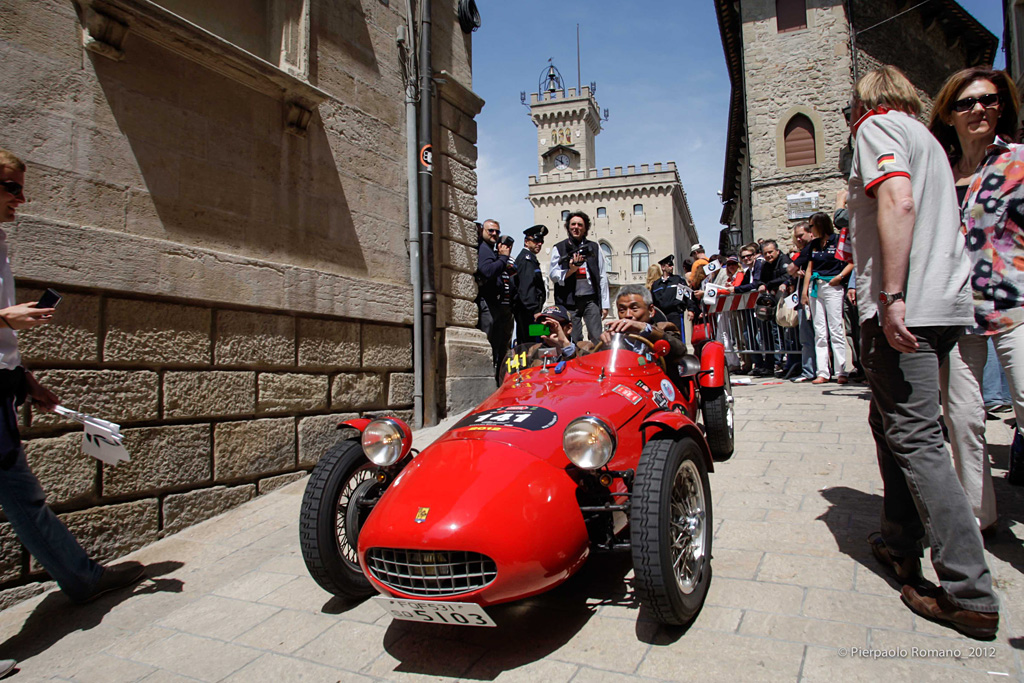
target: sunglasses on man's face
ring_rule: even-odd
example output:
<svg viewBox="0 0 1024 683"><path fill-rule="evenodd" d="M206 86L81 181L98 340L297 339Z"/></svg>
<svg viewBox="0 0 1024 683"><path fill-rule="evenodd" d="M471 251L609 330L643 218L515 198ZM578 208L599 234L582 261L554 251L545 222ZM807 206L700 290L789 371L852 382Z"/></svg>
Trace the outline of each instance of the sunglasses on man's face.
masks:
<svg viewBox="0 0 1024 683"><path fill-rule="evenodd" d="M999 104L1000 98L999 93L989 93L978 97L968 97L957 100L953 105L953 110L962 113L972 111L979 102L986 110Z"/></svg>
<svg viewBox="0 0 1024 683"><path fill-rule="evenodd" d="M7 180L0 180L0 188L15 197L19 196L23 191L23 186L15 181Z"/></svg>

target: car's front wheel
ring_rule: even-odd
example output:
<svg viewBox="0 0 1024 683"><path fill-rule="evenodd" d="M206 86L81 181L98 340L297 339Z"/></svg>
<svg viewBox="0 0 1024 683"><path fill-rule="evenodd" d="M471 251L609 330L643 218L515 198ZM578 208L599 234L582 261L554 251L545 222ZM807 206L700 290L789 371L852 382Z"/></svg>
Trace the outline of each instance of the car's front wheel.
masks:
<svg viewBox="0 0 1024 683"><path fill-rule="evenodd" d="M726 368L724 382L722 387L702 387L700 391L701 399L701 408L706 437L713 459L718 462L727 460L734 454L734 398L732 392L728 370Z"/></svg>
<svg viewBox="0 0 1024 683"><path fill-rule="evenodd" d="M329 593L350 598L362 598L373 594L374 590L358 564L357 548L358 532L372 508L360 503L374 498L379 492L379 486L374 477L374 466L365 458L359 440L346 440L335 445L321 458L312 472L304 493L300 515L300 545L304 561L313 579Z"/></svg>
<svg viewBox="0 0 1024 683"><path fill-rule="evenodd" d="M634 483L630 518L632 551L636 590L641 602L661 624L686 625L698 614L705 600L711 581L712 516L710 486L705 458L699 446L690 437L676 440L658 438L647 443L641 456Z"/></svg>

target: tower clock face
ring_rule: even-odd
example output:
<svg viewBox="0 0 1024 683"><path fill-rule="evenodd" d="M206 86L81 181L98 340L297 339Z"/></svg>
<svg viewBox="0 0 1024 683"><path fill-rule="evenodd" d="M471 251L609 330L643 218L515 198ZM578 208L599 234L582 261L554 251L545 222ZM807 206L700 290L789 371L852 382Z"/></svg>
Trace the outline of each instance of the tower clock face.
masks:
<svg viewBox="0 0 1024 683"><path fill-rule="evenodd" d="M554 158L555 168L559 170L564 170L568 168L570 164L570 158L565 154L559 154Z"/></svg>

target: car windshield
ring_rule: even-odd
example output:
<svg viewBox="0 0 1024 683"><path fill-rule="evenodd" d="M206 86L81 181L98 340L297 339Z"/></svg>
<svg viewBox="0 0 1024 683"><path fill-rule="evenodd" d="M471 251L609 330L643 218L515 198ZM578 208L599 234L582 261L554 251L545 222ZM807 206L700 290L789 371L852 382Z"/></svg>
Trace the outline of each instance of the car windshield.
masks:
<svg viewBox="0 0 1024 683"><path fill-rule="evenodd" d="M657 363L651 349L635 335L627 335L619 333L612 333L610 341L600 346L595 354L584 356L580 361L586 365L596 365L609 372L615 372L619 370L633 369L649 365L656 367Z"/></svg>

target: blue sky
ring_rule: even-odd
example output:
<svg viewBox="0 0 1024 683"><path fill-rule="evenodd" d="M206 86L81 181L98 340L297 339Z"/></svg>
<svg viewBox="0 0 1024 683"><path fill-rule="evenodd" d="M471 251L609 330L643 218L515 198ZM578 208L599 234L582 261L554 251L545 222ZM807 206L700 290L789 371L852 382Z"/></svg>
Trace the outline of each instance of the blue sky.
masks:
<svg viewBox="0 0 1024 683"><path fill-rule="evenodd" d="M655 3L596 0L477 0L483 25L473 36L473 89L487 102L478 119L479 219L494 217L521 244L522 230L533 224L533 210L526 198L528 175L537 175L536 130L520 100L520 91L534 92L550 57L570 88L577 85L576 24L580 23L582 83L597 82L597 104L611 113L596 141L597 167L676 161L701 242L717 244L721 207L716 192L721 189L730 87L712 0L689 0ZM960 0L961 5L1000 39L1002 35L1002 3L996 0ZM1004 64L1001 47L996 59L997 68Z"/></svg>

